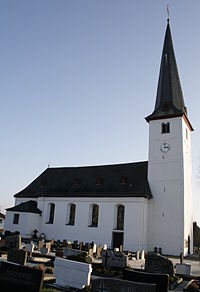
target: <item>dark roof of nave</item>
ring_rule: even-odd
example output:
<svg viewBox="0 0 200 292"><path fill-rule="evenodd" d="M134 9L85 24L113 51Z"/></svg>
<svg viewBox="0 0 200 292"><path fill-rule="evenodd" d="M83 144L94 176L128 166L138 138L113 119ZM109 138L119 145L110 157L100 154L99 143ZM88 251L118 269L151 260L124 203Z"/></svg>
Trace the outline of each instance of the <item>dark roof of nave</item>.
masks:
<svg viewBox="0 0 200 292"><path fill-rule="evenodd" d="M148 122L151 120L164 118L171 117L182 116L184 115L192 131L192 127L188 119L187 114L187 110L185 106L182 91L181 85L178 72L174 50L173 45L170 28L169 22L168 20L165 36L162 54L158 85L157 89L157 93L155 107L153 113L145 118Z"/></svg>
<svg viewBox="0 0 200 292"><path fill-rule="evenodd" d="M25 202L10 208L6 209L7 211L24 212L40 214L43 212L41 210L37 208L37 202L32 200Z"/></svg>
<svg viewBox="0 0 200 292"><path fill-rule="evenodd" d="M15 195L16 198L24 197L25 198L50 197L141 197L150 198L152 197L147 177L148 169L148 161L143 162L120 164L94 166L70 167L48 168L24 189Z"/></svg>

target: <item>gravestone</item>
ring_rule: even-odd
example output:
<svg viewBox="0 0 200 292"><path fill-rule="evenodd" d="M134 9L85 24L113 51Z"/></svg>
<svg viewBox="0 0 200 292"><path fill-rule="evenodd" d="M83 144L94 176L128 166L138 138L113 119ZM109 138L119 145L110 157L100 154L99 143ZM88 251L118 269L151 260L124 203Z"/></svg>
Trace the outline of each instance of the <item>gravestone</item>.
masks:
<svg viewBox="0 0 200 292"><path fill-rule="evenodd" d="M0 262L0 288L2 292L18 292L16 291L25 292L39 292L43 289L42 288L44 273L42 270L38 270L28 267L26 267L19 265L7 262Z"/></svg>
<svg viewBox="0 0 200 292"><path fill-rule="evenodd" d="M63 254L63 256L67 258L67 257L74 256L78 256L83 255L87 256L88 254L87 252L74 249L71 249L65 248Z"/></svg>
<svg viewBox="0 0 200 292"><path fill-rule="evenodd" d="M100 244L97 248L96 256L97 258L101 257L102 247Z"/></svg>
<svg viewBox="0 0 200 292"><path fill-rule="evenodd" d="M83 242L79 242L79 249L82 250L83 248Z"/></svg>
<svg viewBox="0 0 200 292"><path fill-rule="evenodd" d="M72 248L74 249L78 249L78 240L75 240L73 243Z"/></svg>
<svg viewBox="0 0 200 292"><path fill-rule="evenodd" d="M52 246L51 242L47 242L46 241L45 246L47 249L47 253L49 253L51 248L51 244Z"/></svg>
<svg viewBox="0 0 200 292"><path fill-rule="evenodd" d="M32 253L34 250L34 244L32 243L28 244L27 243L25 247L27 252L31 255L32 255Z"/></svg>
<svg viewBox="0 0 200 292"><path fill-rule="evenodd" d="M169 275L165 274L150 273L132 270L125 269L123 272L123 279L126 280L130 281L137 282L147 283L156 284L156 292L168 292L169 290ZM146 291L145 289L144 291Z"/></svg>
<svg viewBox="0 0 200 292"><path fill-rule="evenodd" d="M93 257L93 248L89 249L88 255L91 257Z"/></svg>
<svg viewBox="0 0 200 292"><path fill-rule="evenodd" d="M21 249L21 250L14 249L10 249L8 250L7 261L10 262L15 263L23 266L26 265L27 259L27 252L25 250Z"/></svg>
<svg viewBox="0 0 200 292"><path fill-rule="evenodd" d="M89 250L91 247L92 246L88 243L85 243L84 247L84 251L89 252Z"/></svg>
<svg viewBox="0 0 200 292"><path fill-rule="evenodd" d="M56 257L61 257L62 259L63 255L64 250L62 249L56 249L56 254L55 252Z"/></svg>
<svg viewBox="0 0 200 292"><path fill-rule="evenodd" d="M40 249L41 255L47 255L48 253L48 249L45 247L41 247Z"/></svg>
<svg viewBox="0 0 200 292"><path fill-rule="evenodd" d="M0 241L0 248L4 247L5 245L5 241L6 240L2 239Z"/></svg>
<svg viewBox="0 0 200 292"><path fill-rule="evenodd" d="M72 243L69 241L67 241L67 248L72 248Z"/></svg>
<svg viewBox="0 0 200 292"><path fill-rule="evenodd" d="M176 263L176 274L187 275L189 276L191 272L191 264L181 263Z"/></svg>
<svg viewBox="0 0 200 292"><path fill-rule="evenodd" d="M43 247L43 241L39 240L38 243L38 250L42 249L40 248Z"/></svg>
<svg viewBox="0 0 200 292"><path fill-rule="evenodd" d="M102 259L102 263L103 267L108 267L125 268L127 266L128 262L128 256L120 252L116 252L111 250L102 250L101 255Z"/></svg>
<svg viewBox="0 0 200 292"><path fill-rule="evenodd" d="M148 272L153 273L168 274L173 277L174 275L174 267L173 262L165 257L158 254L152 253L147 253L145 260L145 271Z"/></svg>
<svg viewBox="0 0 200 292"><path fill-rule="evenodd" d="M145 251L143 249L141 252L141 260L144 260L145 258Z"/></svg>
<svg viewBox="0 0 200 292"><path fill-rule="evenodd" d="M7 250L10 249L19 249L17 250L21 249L21 236L17 235L13 235L15 236L10 236L5 238L5 246Z"/></svg>
<svg viewBox="0 0 200 292"><path fill-rule="evenodd" d="M145 292L156 292L156 284L144 283L135 282L129 281L113 278L97 278L99 279L94 279L92 282L92 292L97 292L101 291L110 292Z"/></svg>
<svg viewBox="0 0 200 292"><path fill-rule="evenodd" d="M54 274L56 278L56 283L58 286L67 287L71 287L81 289L85 287L90 285L90 283L92 268L91 264L88 264L80 262L68 260L66 259L56 258L54 264Z"/></svg>
<svg viewBox="0 0 200 292"><path fill-rule="evenodd" d="M136 255L136 259L139 260L140 258L140 252L141 251L137 250Z"/></svg>
<svg viewBox="0 0 200 292"><path fill-rule="evenodd" d="M94 242L93 247L93 254L96 254L97 248L97 246Z"/></svg>

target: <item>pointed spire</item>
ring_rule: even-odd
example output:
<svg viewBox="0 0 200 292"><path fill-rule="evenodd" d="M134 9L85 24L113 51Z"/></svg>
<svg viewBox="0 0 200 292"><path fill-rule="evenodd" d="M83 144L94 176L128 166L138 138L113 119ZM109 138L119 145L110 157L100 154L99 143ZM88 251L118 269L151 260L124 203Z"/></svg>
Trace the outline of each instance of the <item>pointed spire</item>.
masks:
<svg viewBox="0 0 200 292"><path fill-rule="evenodd" d="M170 117L175 116L180 116L184 115L187 119L187 111L184 102L180 81L176 61L173 46L170 28L169 21L169 17L167 20L167 25L162 54L161 61L160 71L158 84L155 108L152 114L146 117L147 122L154 119L158 119Z"/></svg>

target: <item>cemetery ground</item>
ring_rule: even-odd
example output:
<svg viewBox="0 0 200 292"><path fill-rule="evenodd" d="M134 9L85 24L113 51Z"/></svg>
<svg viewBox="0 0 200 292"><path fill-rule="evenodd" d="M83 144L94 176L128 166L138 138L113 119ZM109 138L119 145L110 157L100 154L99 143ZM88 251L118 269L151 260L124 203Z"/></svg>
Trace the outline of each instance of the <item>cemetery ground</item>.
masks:
<svg viewBox="0 0 200 292"><path fill-rule="evenodd" d="M86 243L76 241L70 242L66 240L60 241L47 240L43 238L22 239L18 234L13 234L9 233L0 240L0 282L1 292L18 292L42 292L67 291L116 292L121 291L126 292L140 292L144 291L151 292L183 291L187 292L192 291L200 291L199 285L200 281L200 257L199 253L183 258L183 254L178 257L162 256L162 249L155 249L154 252L137 251L133 252L127 251L123 251L121 246L112 250L107 248L106 244L97 246L94 242Z"/></svg>

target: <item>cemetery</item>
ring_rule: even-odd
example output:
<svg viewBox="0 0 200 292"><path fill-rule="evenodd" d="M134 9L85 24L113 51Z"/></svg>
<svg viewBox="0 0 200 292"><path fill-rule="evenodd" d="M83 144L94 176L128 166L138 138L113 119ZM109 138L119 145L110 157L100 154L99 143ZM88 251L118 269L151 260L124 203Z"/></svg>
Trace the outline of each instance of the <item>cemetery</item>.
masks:
<svg viewBox="0 0 200 292"><path fill-rule="evenodd" d="M187 261L181 253L179 258L172 259L162 255L162 250L155 247L153 252L139 251L125 251L121 248L110 249L106 244L97 246L94 242L83 242L63 240L46 240L42 238L37 238L23 239L19 234L8 233L0 239L0 279L1 291L29 291L34 292L53 291L128 291L166 292L168 291L200 291L199 285L200 279L200 263L196 254L197 273L192 273L192 264Z"/></svg>

